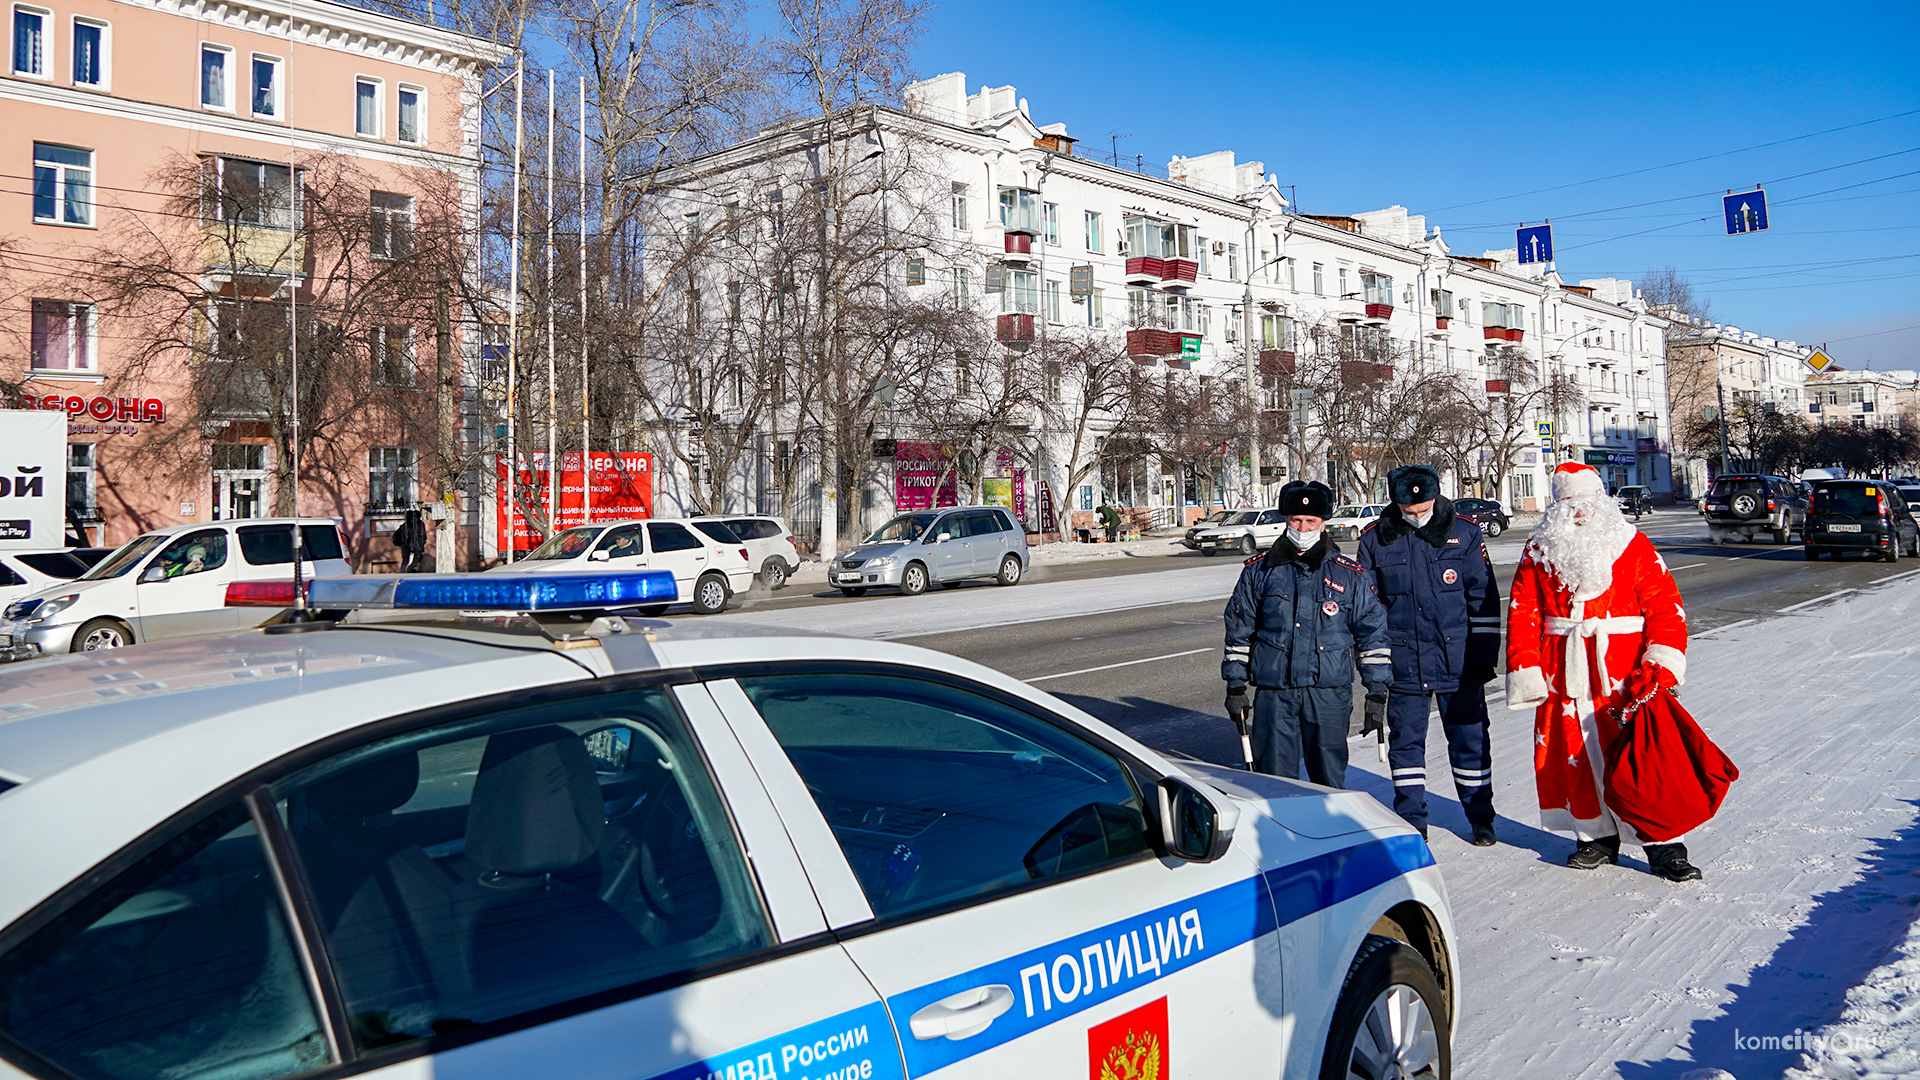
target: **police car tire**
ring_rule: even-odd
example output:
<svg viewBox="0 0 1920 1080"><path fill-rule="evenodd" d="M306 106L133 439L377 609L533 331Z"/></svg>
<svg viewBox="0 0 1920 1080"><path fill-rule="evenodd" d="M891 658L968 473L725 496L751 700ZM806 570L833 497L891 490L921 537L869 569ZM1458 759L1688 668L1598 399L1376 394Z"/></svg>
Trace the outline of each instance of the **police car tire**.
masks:
<svg viewBox="0 0 1920 1080"><path fill-rule="evenodd" d="M697 580L695 585L692 605L695 613L704 615L718 613L725 610L728 597L728 588L724 578L716 574L709 574Z"/></svg>
<svg viewBox="0 0 1920 1080"><path fill-rule="evenodd" d="M134 638L129 628L117 619L102 617L86 622L74 634L69 648L74 652L84 652L123 647L134 645Z"/></svg>
<svg viewBox="0 0 1920 1080"><path fill-rule="evenodd" d="M925 592L930 584L927 569L919 563L915 562L909 564L903 571L899 587L900 594L908 596L916 596Z"/></svg>
<svg viewBox="0 0 1920 1080"><path fill-rule="evenodd" d="M1215 549L1212 547L1203 547L1200 549L1203 556L1208 557L1212 557L1215 553Z"/></svg>
<svg viewBox="0 0 1920 1080"><path fill-rule="evenodd" d="M1450 1019L1442 991L1426 959L1409 944L1377 935L1368 935L1354 958L1332 1017L1320 1076L1322 1080L1346 1080L1375 1074L1352 1069L1356 1041L1367 1028L1369 1015L1387 1004L1383 999L1394 990L1410 991L1418 1000L1432 1026L1431 1052L1415 1054L1415 1060L1402 1062L1404 1076L1448 1080L1451 1075Z"/></svg>

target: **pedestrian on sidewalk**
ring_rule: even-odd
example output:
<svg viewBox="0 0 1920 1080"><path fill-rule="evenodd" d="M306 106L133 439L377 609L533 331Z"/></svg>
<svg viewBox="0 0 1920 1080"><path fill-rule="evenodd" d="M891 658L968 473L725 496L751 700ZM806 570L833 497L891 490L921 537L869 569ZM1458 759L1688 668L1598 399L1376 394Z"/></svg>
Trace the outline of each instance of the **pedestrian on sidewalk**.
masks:
<svg viewBox="0 0 1920 1080"><path fill-rule="evenodd" d="M1387 613L1393 673L1387 693L1367 696L1367 731L1377 730L1384 712L1396 812L1426 836L1429 817L1426 801L1427 740L1430 700L1438 709L1457 793L1477 847L1496 843L1492 795L1490 729L1484 686L1494 677L1500 646L1500 592L1479 526L1454 513L1452 501L1441 495L1438 471L1421 464L1393 469L1388 478L1392 504L1358 538L1356 558L1369 571Z"/></svg>
<svg viewBox="0 0 1920 1080"><path fill-rule="evenodd" d="M400 573L424 573L424 555L427 539L427 531L419 509L408 509L402 523L395 529L392 540L401 553Z"/></svg>
<svg viewBox="0 0 1920 1080"><path fill-rule="evenodd" d="M1121 522L1120 516L1115 508L1103 502L1097 510L1105 533L1107 544L1116 544Z"/></svg>
<svg viewBox="0 0 1920 1080"><path fill-rule="evenodd" d="M1605 748L1626 733L1611 720L1614 711L1658 687L1676 688L1685 679L1687 631L1681 597L1671 574L1647 537L1626 520L1592 467L1566 462L1553 473L1549 508L1531 535L1513 581L1508 625L1507 696L1509 709L1535 709L1535 768L1543 827L1572 832L1578 843L1567 864L1583 870L1618 861L1622 825L1605 803ZM1642 845L1652 872L1675 882L1701 879L1679 836L1665 843L1649 843L1628 826L1628 839Z"/></svg>
<svg viewBox="0 0 1920 1080"><path fill-rule="evenodd" d="M1287 528L1266 552L1246 561L1225 613L1226 632L1222 676L1227 684L1226 707L1229 719L1242 726L1251 712L1255 769L1271 774L1295 778L1304 758L1308 780L1334 788L1344 787L1347 758L1347 730L1352 708L1352 683L1356 666L1368 691L1385 687L1390 673L1385 612L1362 566L1341 553L1323 529L1333 495L1323 483L1294 481L1283 487L1277 504L1287 516Z"/></svg>

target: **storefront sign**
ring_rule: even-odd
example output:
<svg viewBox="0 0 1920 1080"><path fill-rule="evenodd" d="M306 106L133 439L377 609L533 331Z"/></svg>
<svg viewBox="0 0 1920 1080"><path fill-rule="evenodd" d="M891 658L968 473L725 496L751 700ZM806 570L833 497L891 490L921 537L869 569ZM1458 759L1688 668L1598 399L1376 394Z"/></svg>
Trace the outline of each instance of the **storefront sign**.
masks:
<svg viewBox="0 0 1920 1080"><path fill-rule="evenodd" d="M0 547L15 548L56 547L62 545L66 489L66 448L64 426L57 417L8 415L0 427L0 519Z"/></svg>
<svg viewBox="0 0 1920 1080"><path fill-rule="evenodd" d="M896 508L900 511L921 510L958 504L956 476L945 447L938 443L904 442L897 443L895 459Z"/></svg>
<svg viewBox="0 0 1920 1080"><path fill-rule="evenodd" d="M159 423L165 420L164 399L50 394L42 396L23 396L18 399L17 408L31 410L64 411L70 421L85 420L104 422L115 421L123 423Z"/></svg>
<svg viewBox="0 0 1920 1080"><path fill-rule="evenodd" d="M1635 461L1635 456L1632 452L1596 450L1589 449L1584 452L1584 463L1591 466L1606 465L1633 465Z"/></svg>
<svg viewBox="0 0 1920 1080"><path fill-rule="evenodd" d="M581 453L571 452L560 454L560 478L557 509L551 511L554 532L582 524L650 517L653 492L653 455L649 453L595 451L588 456L589 470L583 473ZM520 506L532 507L539 516L547 515L550 492L545 452L525 455L519 474L520 505L509 506L506 461L498 463L499 495L496 508L498 536L512 536L515 551L529 551L541 539L528 523ZM582 489L590 492L590 507L583 507Z"/></svg>
<svg viewBox="0 0 1920 1080"><path fill-rule="evenodd" d="M1057 522L1050 484L1042 482L1038 487L1038 495L1040 519L1040 531L1044 533L1058 532Z"/></svg>

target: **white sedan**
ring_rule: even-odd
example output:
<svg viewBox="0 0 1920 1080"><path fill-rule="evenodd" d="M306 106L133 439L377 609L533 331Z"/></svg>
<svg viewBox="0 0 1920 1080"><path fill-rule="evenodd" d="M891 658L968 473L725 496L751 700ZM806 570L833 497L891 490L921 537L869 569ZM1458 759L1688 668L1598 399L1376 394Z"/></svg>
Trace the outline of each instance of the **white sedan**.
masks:
<svg viewBox="0 0 1920 1080"><path fill-rule="evenodd" d="M1391 504L1356 504L1342 506L1335 509L1334 514L1325 521L1324 528L1329 538L1335 541L1349 541L1357 539L1361 532L1378 521L1379 515Z"/></svg>
<svg viewBox="0 0 1920 1080"><path fill-rule="evenodd" d="M1275 508L1236 511L1218 524L1196 533L1195 546L1207 557L1220 550L1231 550L1249 556L1268 547L1286 531L1285 511Z"/></svg>
<svg viewBox="0 0 1920 1080"><path fill-rule="evenodd" d="M0 715L0 1077L284 1077L855 1078L1448 1076L1460 972L1444 884L1421 837L1368 796L1162 756L1052 696L965 660L900 644L626 620L603 611L675 595L665 573L344 578L311 583L315 609L396 608L209 638L38 660L7 669Z"/></svg>

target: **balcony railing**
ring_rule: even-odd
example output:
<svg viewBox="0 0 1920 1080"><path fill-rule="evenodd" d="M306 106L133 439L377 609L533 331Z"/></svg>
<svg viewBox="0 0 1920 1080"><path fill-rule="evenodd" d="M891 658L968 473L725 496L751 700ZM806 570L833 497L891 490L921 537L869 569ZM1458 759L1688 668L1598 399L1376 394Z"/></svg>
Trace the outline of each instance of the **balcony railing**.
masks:
<svg viewBox="0 0 1920 1080"><path fill-rule="evenodd" d="M1127 284L1138 285L1154 285L1159 283L1165 275L1165 260L1155 257L1130 257L1125 264L1124 279Z"/></svg>
<svg viewBox="0 0 1920 1080"><path fill-rule="evenodd" d="M1139 358L1176 357L1182 353L1184 335L1176 331L1152 328L1129 330L1127 336L1127 355Z"/></svg>
<svg viewBox="0 0 1920 1080"><path fill-rule="evenodd" d="M1364 317L1369 321L1384 322L1391 319L1394 309L1393 304L1370 302L1364 304Z"/></svg>
<svg viewBox="0 0 1920 1080"><path fill-rule="evenodd" d="M1183 288L1189 286L1197 281L1198 265L1196 261L1189 259L1176 258L1164 260L1161 283L1163 287L1174 288Z"/></svg>
<svg viewBox="0 0 1920 1080"><path fill-rule="evenodd" d="M1503 340L1517 343L1522 341L1524 334L1524 330L1517 328L1512 328L1493 326L1485 326L1484 331L1484 340Z"/></svg>
<svg viewBox="0 0 1920 1080"><path fill-rule="evenodd" d="M1291 376L1296 373L1297 357L1293 350L1275 349L1263 349L1257 355L1260 374L1269 377Z"/></svg>
<svg viewBox="0 0 1920 1080"><path fill-rule="evenodd" d="M1035 323L1033 314L1017 313L1010 313L997 316L997 341L1007 344L1021 344L1033 342L1035 336Z"/></svg>
<svg viewBox="0 0 1920 1080"><path fill-rule="evenodd" d="M1492 379L1485 382L1486 393L1490 395L1507 395L1510 391L1510 381L1503 379Z"/></svg>
<svg viewBox="0 0 1920 1080"><path fill-rule="evenodd" d="M1389 364L1364 361L1344 361L1340 366L1342 381L1351 384L1367 384L1385 382L1392 378L1394 370L1393 365Z"/></svg>

